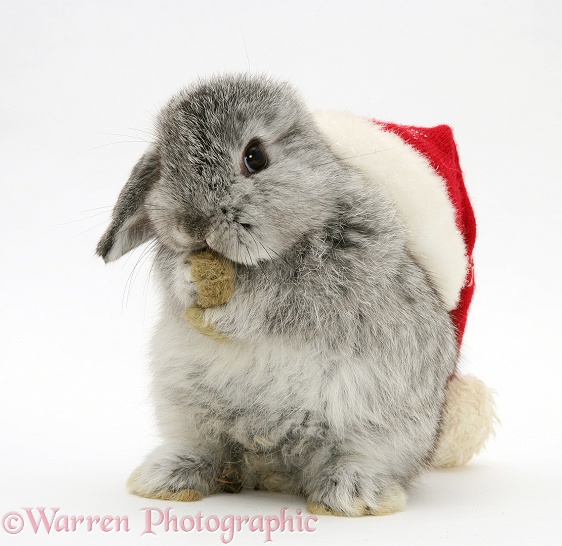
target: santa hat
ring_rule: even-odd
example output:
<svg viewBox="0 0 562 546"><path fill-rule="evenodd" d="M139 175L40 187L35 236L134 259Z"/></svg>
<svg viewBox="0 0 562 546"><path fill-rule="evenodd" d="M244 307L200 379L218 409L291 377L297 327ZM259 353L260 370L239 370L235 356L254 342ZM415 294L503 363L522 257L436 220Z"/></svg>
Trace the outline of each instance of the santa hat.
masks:
<svg viewBox="0 0 562 546"><path fill-rule="evenodd" d="M407 126L368 120L346 113L322 113L315 114L315 120L336 155L347 163L363 172L367 179L381 188L395 205L408 234L408 247L418 262L427 272L456 326L458 342L460 346L474 289L472 253L476 234L476 223L464 183L452 131L446 124L431 128Z"/></svg>

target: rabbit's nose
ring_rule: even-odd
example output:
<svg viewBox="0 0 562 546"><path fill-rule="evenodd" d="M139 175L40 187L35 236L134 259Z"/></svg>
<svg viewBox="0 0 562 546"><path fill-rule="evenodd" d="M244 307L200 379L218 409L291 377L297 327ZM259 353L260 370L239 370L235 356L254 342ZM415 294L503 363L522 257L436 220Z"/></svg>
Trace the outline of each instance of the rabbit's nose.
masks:
<svg viewBox="0 0 562 546"><path fill-rule="evenodd" d="M189 236L196 240L204 241L206 239L210 226L210 221L208 217L194 211L190 211L183 215L183 220L182 224Z"/></svg>

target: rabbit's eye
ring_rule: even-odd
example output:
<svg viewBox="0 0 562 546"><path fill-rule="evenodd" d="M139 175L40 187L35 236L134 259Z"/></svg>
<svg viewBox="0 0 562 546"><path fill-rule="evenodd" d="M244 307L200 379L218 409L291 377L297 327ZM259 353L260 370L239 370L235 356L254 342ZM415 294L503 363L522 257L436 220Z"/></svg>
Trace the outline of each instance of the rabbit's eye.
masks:
<svg viewBox="0 0 562 546"><path fill-rule="evenodd" d="M245 174L250 175L262 170L267 167L268 159L264 146L259 141L253 141L249 143L244 152L243 159L244 166L246 170Z"/></svg>

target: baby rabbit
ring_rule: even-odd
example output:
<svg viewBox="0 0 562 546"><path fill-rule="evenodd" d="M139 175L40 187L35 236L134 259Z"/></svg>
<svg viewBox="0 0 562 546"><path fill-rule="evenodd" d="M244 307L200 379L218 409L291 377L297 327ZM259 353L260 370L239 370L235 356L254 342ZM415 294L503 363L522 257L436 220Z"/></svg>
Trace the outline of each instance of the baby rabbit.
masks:
<svg viewBox="0 0 562 546"><path fill-rule="evenodd" d="M156 139L136 165L116 204L111 224L97 246L97 253L109 263L149 239L155 239L155 271L162 294L162 309L151 347L152 392L162 442L129 478L130 492L149 498L192 501L219 491L239 491L242 486L294 492L304 496L312 513L351 516L386 514L404 508L407 488L431 460L438 438L448 379L455 371L459 346L448 306L427 269L414 256L408 242L408 229L389 194L366 179L365 175L338 156L292 87L263 77L235 75L212 78L177 93L157 116Z"/></svg>

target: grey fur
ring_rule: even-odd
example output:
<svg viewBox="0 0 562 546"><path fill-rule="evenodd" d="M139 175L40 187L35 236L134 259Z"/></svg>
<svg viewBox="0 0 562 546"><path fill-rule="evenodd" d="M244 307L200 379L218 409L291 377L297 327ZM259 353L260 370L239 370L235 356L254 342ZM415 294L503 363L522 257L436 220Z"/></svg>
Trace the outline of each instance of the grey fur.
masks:
<svg viewBox="0 0 562 546"><path fill-rule="evenodd" d="M159 114L152 166L158 164L158 180L141 175L137 167L117 203L114 221L97 248L101 256L109 255L130 215L142 215L150 221L138 243L150 236L157 237L156 269L163 292L163 309L152 348L153 392L163 443L141 466L139 476L143 490L194 488L206 494L223 490L220 474L234 467L247 486L295 491L337 513L356 515L358 499L365 508L362 513L376 512L383 494L397 484L406 488L423 469L436 441L448 377L453 373L458 354L453 324L426 274L406 250L404 231L393 206L363 176L334 157L294 90L286 84L251 76L228 76L211 79L179 92ZM225 347L193 331L181 316L195 296L184 256L207 245L236 263L236 293L226 305L206 311L206 318L233 341ZM270 160L267 168L249 177L241 173L242 152L254 137L264 143Z"/></svg>

